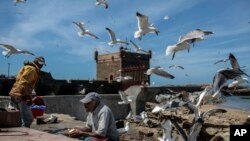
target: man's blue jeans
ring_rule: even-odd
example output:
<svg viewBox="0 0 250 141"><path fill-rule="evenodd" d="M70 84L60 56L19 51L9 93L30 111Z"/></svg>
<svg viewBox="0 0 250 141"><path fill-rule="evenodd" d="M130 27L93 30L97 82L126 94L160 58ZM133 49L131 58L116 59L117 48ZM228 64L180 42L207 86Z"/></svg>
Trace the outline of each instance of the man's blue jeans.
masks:
<svg viewBox="0 0 250 141"><path fill-rule="evenodd" d="M33 120L33 116L31 111L31 107L26 104L26 102L21 100L22 99L18 99L14 98L16 99L12 99L13 106L19 109L20 111L21 118L22 124L23 127L27 127L30 128L30 124L31 126Z"/></svg>

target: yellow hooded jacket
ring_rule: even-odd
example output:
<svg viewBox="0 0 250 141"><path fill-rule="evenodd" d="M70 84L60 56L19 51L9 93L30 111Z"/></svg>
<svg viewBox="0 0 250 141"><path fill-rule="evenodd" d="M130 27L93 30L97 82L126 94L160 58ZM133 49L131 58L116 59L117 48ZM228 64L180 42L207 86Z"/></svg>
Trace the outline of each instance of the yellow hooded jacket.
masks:
<svg viewBox="0 0 250 141"><path fill-rule="evenodd" d="M24 98L26 97L30 97L32 95L32 91L34 88L38 79L40 74L40 70L36 64L32 62L31 63L24 65L20 70L16 78L16 80L9 94L11 96L15 96Z"/></svg>

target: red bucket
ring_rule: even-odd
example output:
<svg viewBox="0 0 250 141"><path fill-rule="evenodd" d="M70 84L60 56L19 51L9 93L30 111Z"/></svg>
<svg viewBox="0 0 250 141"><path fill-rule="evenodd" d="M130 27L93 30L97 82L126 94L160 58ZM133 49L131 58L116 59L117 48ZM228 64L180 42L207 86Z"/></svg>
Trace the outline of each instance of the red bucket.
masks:
<svg viewBox="0 0 250 141"><path fill-rule="evenodd" d="M43 116L45 110L39 109L31 109L34 119L35 118L38 116Z"/></svg>

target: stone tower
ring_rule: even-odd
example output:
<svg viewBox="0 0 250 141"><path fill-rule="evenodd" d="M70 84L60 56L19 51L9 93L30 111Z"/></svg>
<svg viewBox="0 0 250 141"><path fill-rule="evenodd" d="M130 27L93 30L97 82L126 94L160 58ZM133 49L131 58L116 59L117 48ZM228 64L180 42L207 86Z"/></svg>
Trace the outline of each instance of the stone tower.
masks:
<svg viewBox="0 0 250 141"><path fill-rule="evenodd" d="M96 79L99 80L106 80L110 82L115 81L117 77L122 76L131 76L133 80L121 81L122 89L125 89L132 85L136 85L147 84L150 82L149 78L150 77L145 74L147 70L150 67L151 51L147 52L149 53L138 53L129 51L121 46L119 52L99 55L97 50L95 53L96 67Z"/></svg>

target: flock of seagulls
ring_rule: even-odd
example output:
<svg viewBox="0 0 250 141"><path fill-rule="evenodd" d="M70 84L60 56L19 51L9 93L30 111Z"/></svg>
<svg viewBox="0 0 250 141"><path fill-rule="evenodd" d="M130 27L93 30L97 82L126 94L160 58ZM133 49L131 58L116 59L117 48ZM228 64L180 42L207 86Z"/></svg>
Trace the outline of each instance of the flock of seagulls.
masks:
<svg viewBox="0 0 250 141"><path fill-rule="evenodd" d="M224 68L217 71L214 76L212 84L211 84L205 88L203 92L200 94L198 102L196 106L200 106L205 97L209 98L210 97L219 99L224 97L221 91L224 86L233 87L235 88L237 86L244 83L249 83L248 79L249 75L244 72L244 71L239 68L241 68L235 56L231 53L229 53L229 55L227 59L230 61L231 67L232 68ZM228 84L228 83L231 79L232 81L232 82ZM246 76L248 77L242 77L244 76L244 75Z"/></svg>
<svg viewBox="0 0 250 141"><path fill-rule="evenodd" d="M171 94L164 94L156 95L156 101L161 104L159 105L155 105L155 106L150 113L155 115L159 115L162 112L167 111L171 111L171 113L173 113L179 108L183 107L187 107L191 112L194 116L193 121L191 127L188 132L186 131L179 125L175 116L168 116L161 120L163 121L157 126L161 127L162 131L163 131L162 136L158 137L158 140L163 141L174 141L177 139L176 138L172 136L173 128L175 128L180 136L181 136L182 140L187 141L196 141L202 129L204 122L211 116L216 113L224 113L228 111L222 108L216 108L203 112L201 112L199 106L197 106L199 102L199 100L196 104L194 99L198 98L199 99L201 97L194 97L194 95L190 95L188 92L187 94L181 93L177 93L173 91L170 92L174 92ZM117 129L122 133L126 133L133 134L130 124L130 120L135 121L146 126L150 127L152 126L152 122L150 118L149 113L144 111L142 112L138 115L133 115L132 111L131 110L126 118L126 124L125 128ZM123 102L117 102L120 104L129 104L136 99L133 96L133 100L128 100L128 96L132 96L127 94L123 91L119 91L119 93Z"/></svg>

